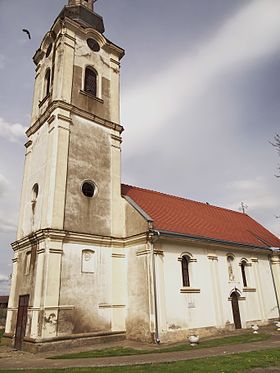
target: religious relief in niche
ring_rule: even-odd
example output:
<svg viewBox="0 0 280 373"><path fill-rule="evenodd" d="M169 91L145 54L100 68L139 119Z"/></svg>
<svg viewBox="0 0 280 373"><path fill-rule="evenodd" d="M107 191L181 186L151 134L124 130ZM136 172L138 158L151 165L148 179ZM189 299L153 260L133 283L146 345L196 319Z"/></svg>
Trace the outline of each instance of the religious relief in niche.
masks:
<svg viewBox="0 0 280 373"><path fill-rule="evenodd" d="M94 251L90 250L83 250L82 253L82 272L87 273L94 273Z"/></svg>
<svg viewBox="0 0 280 373"><path fill-rule="evenodd" d="M227 258L228 268L228 277L229 281L234 281L235 279L234 273L233 270L233 264L234 258L232 256L228 256Z"/></svg>

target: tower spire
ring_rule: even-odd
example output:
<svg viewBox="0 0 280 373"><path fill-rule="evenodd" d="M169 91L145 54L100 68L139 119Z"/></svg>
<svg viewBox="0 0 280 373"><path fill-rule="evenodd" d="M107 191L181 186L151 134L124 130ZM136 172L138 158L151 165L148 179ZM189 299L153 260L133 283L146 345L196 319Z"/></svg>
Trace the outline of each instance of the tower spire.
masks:
<svg viewBox="0 0 280 373"><path fill-rule="evenodd" d="M94 11L94 3L98 0L68 0L68 5L71 6L77 6L82 5L89 9L89 10Z"/></svg>

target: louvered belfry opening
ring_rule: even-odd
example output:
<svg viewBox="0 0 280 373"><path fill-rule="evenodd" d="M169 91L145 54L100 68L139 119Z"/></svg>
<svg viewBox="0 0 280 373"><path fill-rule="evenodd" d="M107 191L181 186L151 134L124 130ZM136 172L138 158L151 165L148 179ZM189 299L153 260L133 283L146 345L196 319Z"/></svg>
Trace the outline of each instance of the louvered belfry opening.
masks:
<svg viewBox="0 0 280 373"><path fill-rule="evenodd" d="M96 96L97 90L97 73L91 68L87 67L85 71L85 85L84 90L88 93L92 94L92 95Z"/></svg>

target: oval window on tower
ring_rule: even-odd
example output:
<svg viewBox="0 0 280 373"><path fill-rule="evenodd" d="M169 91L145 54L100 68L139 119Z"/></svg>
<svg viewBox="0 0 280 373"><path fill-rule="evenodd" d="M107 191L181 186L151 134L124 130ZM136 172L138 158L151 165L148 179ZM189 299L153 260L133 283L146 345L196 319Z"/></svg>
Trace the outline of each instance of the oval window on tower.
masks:
<svg viewBox="0 0 280 373"><path fill-rule="evenodd" d="M95 184L91 181L87 180L88 181L84 181L82 185L82 192L87 198L91 198L95 195L96 189L96 188Z"/></svg>
<svg viewBox="0 0 280 373"><path fill-rule="evenodd" d="M100 47L97 41L92 38L88 38L90 39L87 39L87 43L89 47L92 51L97 52L100 50Z"/></svg>

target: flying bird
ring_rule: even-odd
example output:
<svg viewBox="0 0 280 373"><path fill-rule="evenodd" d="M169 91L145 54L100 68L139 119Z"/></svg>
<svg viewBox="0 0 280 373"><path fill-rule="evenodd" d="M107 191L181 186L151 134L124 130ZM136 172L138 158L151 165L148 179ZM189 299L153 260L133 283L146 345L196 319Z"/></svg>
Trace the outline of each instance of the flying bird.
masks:
<svg viewBox="0 0 280 373"><path fill-rule="evenodd" d="M27 34L29 39L31 39L31 35L29 31L30 30L24 29L21 30Z"/></svg>

